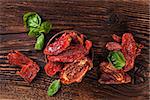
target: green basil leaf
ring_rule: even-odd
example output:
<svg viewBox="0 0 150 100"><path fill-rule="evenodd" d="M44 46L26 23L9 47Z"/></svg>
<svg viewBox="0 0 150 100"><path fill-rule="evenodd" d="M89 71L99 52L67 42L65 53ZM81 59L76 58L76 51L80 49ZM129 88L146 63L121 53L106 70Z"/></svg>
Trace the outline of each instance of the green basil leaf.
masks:
<svg viewBox="0 0 150 100"><path fill-rule="evenodd" d="M35 45L35 49L38 50L42 50L44 43L44 34L41 33L39 37L38 37Z"/></svg>
<svg viewBox="0 0 150 100"><path fill-rule="evenodd" d="M34 27L35 28L41 25L41 19L39 15L37 13L33 12L30 12L26 13L23 17L24 23L27 28Z"/></svg>
<svg viewBox="0 0 150 100"><path fill-rule="evenodd" d="M60 80L54 80L50 85L48 88L48 92L47 90L48 96L52 96L58 91L61 86L60 84Z"/></svg>
<svg viewBox="0 0 150 100"><path fill-rule="evenodd" d="M28 34L28 36L33 37L38 37L41 33L38 31L41 29L37 28L30 28L30 30Z"/></svg>
<svg viewBox="0 0 150 100"><path fill-rule="evenodd" d="M107 58L110 63L112 63L113 66L118 69L122 69L125 65L126 64L124 56L120 51L112 51L114 52L110 52Z"/></svg>
<svg viewBox="0 0 150 100"><path fill-rule="evenodd" d="M41 33L45 33L45 34L49 33L50 29L51 31L52 25L50 22L46 21L41 24L40 31Z"/></svg>

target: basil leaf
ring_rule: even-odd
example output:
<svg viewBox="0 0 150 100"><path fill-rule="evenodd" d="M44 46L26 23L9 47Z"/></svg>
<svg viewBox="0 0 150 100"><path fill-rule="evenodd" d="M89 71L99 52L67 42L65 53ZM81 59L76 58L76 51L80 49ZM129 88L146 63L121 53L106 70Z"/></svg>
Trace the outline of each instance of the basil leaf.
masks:
<svg viewBox="0 0 150 100"><path fill-rule="evenodd" d="M60 84L60 80L54 80L50 85L48 88L48 92L47 90L48 96L52 96L58 91L61 86Z"/></svg>
<svg viewBox="0 0 150 100"><path fill-rule="evenodd" d="M40 17L37 13L33 12L30 12L26 13L23 17L24 23L27 28L34 27L35 28L39 26L40 26L41 22L41 18Z"/></svg>
<svg viewBox="0 0 150 100"><path fill-rule="evenodd" d="M44 43L44 34L41 33L41 34L37 39L35 46L35 49L38 50L42 50Z"/></svg>
<svg viewBox="0 0 150 100"><path fill-rule="evenodd" d="M30 28L30 30L28 34L28 36L33 37L38 37L41 33L38 31L41 29L37 28Z"/></svg>
<svg viewBox="0 0 150 100"><path fill-rule="evenodd" d="M112 63L113 66L118 69L122 69L125 65L126 64L124 56L120 51L112 51L114 52L110 52L107 58L110 63Z"/></svg>
<svg viewBox="0 0 150 100"><path fill-rule="evenodd" d="M50 22L46 21L42 23L40 28L40 32L42 32L46 34L49 33L50 29L51 31L52 25Z"/></svg>

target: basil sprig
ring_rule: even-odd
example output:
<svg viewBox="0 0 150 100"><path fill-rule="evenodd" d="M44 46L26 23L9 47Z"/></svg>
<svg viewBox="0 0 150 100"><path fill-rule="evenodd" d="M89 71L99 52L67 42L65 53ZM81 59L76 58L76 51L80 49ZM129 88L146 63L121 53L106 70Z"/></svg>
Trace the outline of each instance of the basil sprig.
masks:
<svg viewBox="0 0 150 100"><path fill-rule="evenodd" d="M48 92L47 90L48 96L52 96L58 91L61 86L60 84L60 80L54 80L50 85L48 88Z"/></svg>
<svg viewBox="0 0 150 100"><path fill-rule="evenodd" d="M46 35L51 30L52 26L53 25L49 22L48 21L42 22L40 16L35 12L30 12L26 13L23 17L23 19L25 27L29 30L28 35L28 36L32 37L36 37L37 39L35 46L35 49L38 50L42 50L44 43L44 34Z"/></svg>
<svg viewBox="0 0 150 100"><path fill-rule="evenodd" d="M113 66L118 69L121 69L125 66L126 62L123 54L119 51L114 51L110 52L107 58L110 63L112 63Z"/></svg>
<svg viewBox="0 0 150 100"><path fill-rule="evenodd" d="M41 50L42 47L43 49L44 39L44 34L41 34L37 39L35 46L36 51L37 50Z"/></svg>

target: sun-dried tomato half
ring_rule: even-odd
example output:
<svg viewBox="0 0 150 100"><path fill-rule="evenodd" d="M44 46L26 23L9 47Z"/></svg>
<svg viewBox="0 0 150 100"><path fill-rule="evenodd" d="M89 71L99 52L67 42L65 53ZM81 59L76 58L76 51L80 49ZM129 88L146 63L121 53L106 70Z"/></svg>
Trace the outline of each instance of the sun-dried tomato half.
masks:
<svg viewBox="0 0 150 100"><path fill-rule="evenodd" d="M63 84L70 84L76 82L81 82L81 81L83 77L90 68L91 70L92 65L92 61L91 60L87 58L84 58L79 60L65 65L60 74L60 79Z"/></svg>
<svg viewBox="0 0 150 100"><path fill-rule="evenodd" d="M71 39L70 35L63 35L58 39L54 42L55 43L50 44L47 46L46 47L44 50L44 54L49 55L57 55L63 51L70 45L72 38Z"/></svg>
<svg viewBox="0 0 150 100"><path fill-rule="evenodd" d="M24 55L18 51L13 50L13 51L10 52L7 57L8 57L8 59L11 64L20 66L22 68L21 71L18 71L17 74L21 76L23 79L24 77L24 80L28 81L26 82L31 82L35 77L39 71L40 69L38 65L29 58Z"/></svg>
<svg viewBox="0 0 150 100"><path fill-rule="evenodd" d="M118 50L122 49L122 47L119 43L115 42L109 42L106 44L106 48L109 50Z"/></svg>
<svg viewBox="0 0 150 100"><path fill-rule="evenodd" d="M38 65L34 62L30 62L26 65L23 65L21 71L18 71L17 74L21 76L23 79L24 77L24 80L30 83L36 76L40 69Z"/></svg>
<svg viewBox="0 0 150 100"><path fill-rule="evenodd" d="M50 61L45 65L44 69L47 75L51 77L54 75L59 71L61 71L61 65L57 63L51 62Z"/></svg>
<svg viewBox="0 0 150 100"><path fill-rule="evenodd" d="M88 51L85 49L86 48L81 45L77 45L75 46L71 46L66 50L58 55L54 56L48 56L48 60L54 62L72 62L78 59L80 59L84 57L84 56L88 54Z"/></svg>
<svg viewBox="0 0 150 100"><path fill-rule="evenodd" d="M99 78L99 83L104 84L118 84L127 83L131 82L131 77L126 73L102 73L100 80Z"/></svg>
<svg viewBox="0 0 150 100"><path fill-rule="evenodd" d="M107 73L118 72L122 72L122 70L120 69L115 68L111 63L107 62L104 62L100 63L100 69L101 73Z"/></svg>
<svg viewBox="0 0 150 100"><path fill-rule="evenodd" d="M18 51L14 50L11 50L9 54L7 56L8 59L10 64L15 65L17 65L21 67L21 65L23 65L27 64L32 61L32 60L27 57Z"/></svg>
<svg viewBox="0 0 150 100"><path fill-rule="evenodd" d="M136 55L137 48L136 43L134 39L132 34L130 33L125 33L124 35L123 33L122 40L122 50L121 50L126 60L126 64L124 68L125 73L126 72L130 70L134 67L134 62Z"/></svg>
<svg viewBox="0 0 150 100"><path fill-rule="evenodd" d="M134 39L132 34L130 33L125 33L124 35L123 33L122 40L122 52L126 57L126 55L131 56L135 56L136 54L136 52L137 48L136 43Z"/></svg>

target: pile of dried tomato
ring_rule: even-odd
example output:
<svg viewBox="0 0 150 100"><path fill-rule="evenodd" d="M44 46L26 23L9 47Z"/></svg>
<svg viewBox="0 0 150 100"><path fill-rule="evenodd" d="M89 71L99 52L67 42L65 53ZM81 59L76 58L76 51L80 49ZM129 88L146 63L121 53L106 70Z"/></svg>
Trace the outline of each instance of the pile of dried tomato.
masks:
<svg viewBox="0 0 150 100"><path fill-rule="evenodd" d="M100 83L107 84L118 84L127 83L131 82L131 77L126 73L134 67L134 62L136 57L140 54L141 50L144 46L140 44L138 45L135 41L132 34L130 33L124 33L122 37L122 38L114 34L112 37L113 38L115 42L108 42L106 45L106 47L110 52L107 58L108 60L109 61L105 61L100 64L101 78L99 80Z"/></svg>
<svg viewBox="0 0 150 100"><path fill-rule="evenodd" d="M93 66L91 59L89 55L90 50L92 46L92 42L86 39L84 35L79 33L75 31L64 31L55 35L49 42L44 50L44 54L45 54L48 61L44 68L47 75L51 77L52 76L56 74L58 72L60 72L60 81L64 84L70 84L74 82L80 82L87 71L91 69ZM58 36L59 36L57 39L55 38Z"/></svg>
<svg viewBox="0 0 150 100"><path fill-rule="evenodd" d="M14 50L10 51L10 52L7 57L9 61L10 64L20 66L21 67L21 71L19 71L21 72L17 71L17 74L21 76L23 79L24 77L24 80L30 83L35 77L39 71L40 69L38 65L37 66L36 62L34 62L29 58L21 53L21 52Z"/></svg>

